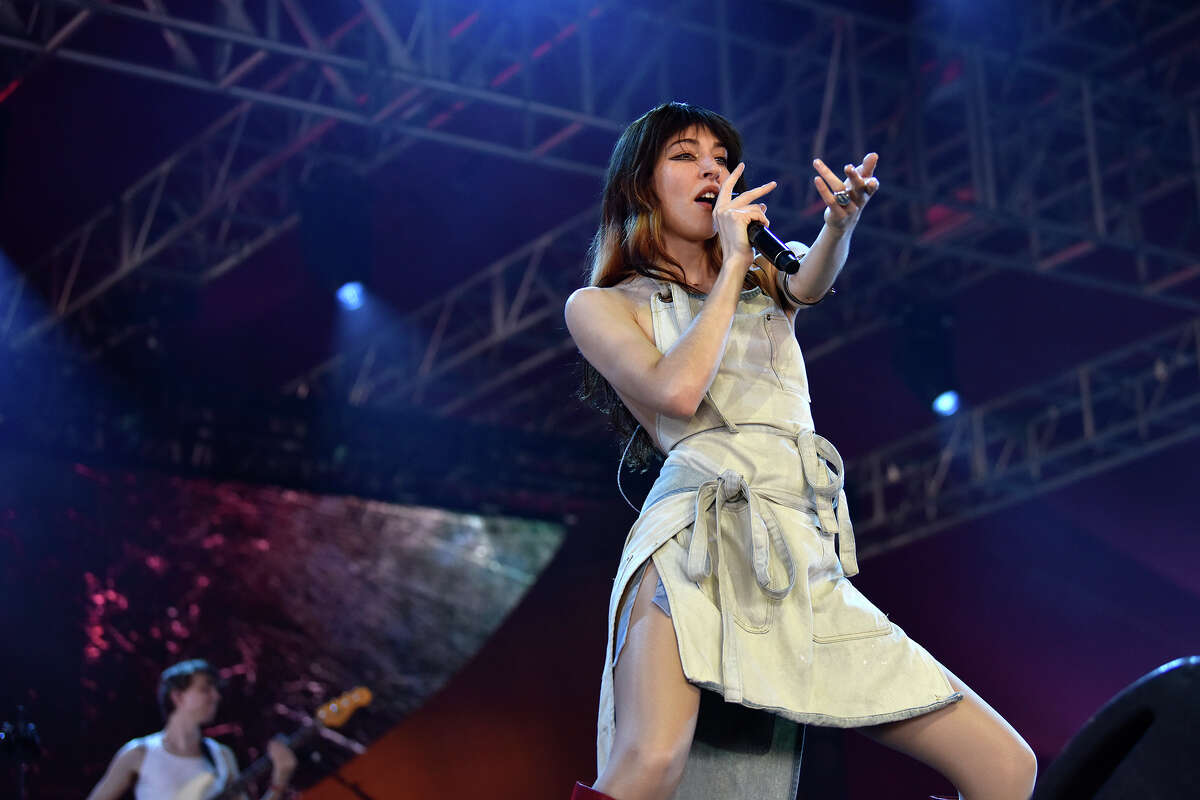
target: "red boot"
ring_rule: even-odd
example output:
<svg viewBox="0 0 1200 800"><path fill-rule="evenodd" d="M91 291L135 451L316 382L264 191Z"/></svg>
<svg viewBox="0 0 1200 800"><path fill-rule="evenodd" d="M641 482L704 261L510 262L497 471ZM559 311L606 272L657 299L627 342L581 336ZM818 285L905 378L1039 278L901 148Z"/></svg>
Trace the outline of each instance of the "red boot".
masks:
<svg viewBox="0 0 1200 800"><path fill-rule="evenodd" d="M577 782L570 800L616 800L610 796L595 790L581 783Z"/></svg>

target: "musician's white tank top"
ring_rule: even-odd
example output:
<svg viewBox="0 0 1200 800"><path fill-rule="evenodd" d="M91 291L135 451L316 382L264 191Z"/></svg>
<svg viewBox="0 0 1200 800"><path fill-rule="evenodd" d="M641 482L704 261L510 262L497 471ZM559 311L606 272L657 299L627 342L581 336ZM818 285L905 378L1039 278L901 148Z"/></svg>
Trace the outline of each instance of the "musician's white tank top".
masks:
<svg viewBox="0 0 1200 800"><path fill-rule="evenodd" d="M228 768L219 746L214 740L206 738L204 744L212 757L212 761L202 756L180 756L168 752L163 745L163 733L159 732L142 738L141 742L145 755L139 770L135 790L135 800L172 800L188 782L203 774L215 775L215 779L208 794L216 794L225 786L228 773Z"/></svg>

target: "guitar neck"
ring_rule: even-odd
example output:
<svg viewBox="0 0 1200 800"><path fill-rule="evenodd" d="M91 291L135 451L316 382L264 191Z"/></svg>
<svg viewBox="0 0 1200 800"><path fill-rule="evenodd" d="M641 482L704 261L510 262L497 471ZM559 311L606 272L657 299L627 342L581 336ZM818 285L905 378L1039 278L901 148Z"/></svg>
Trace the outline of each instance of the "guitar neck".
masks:
<svg viewBox="0 0 1200 800"><path fill-rule="evenodd" d="M341 727L356 710L364 707L372 702L372 693L368 687L359 686L326 703L316 711L312 723L301 728L284 741L293 752L325 728L335 729ZM269 757L264 755L251 764L212 800L239 800L249 784L258 781L272 769L272 763Z"/></svg>
<svg viewBox="0 0 1200 800"><path fill-rule="evenodd" d="M249 785L257 782L269 773L273 766L269 756L263 755L250 764L246 769L242 770L234 781L211 800L237 800L246 790ZM314 723L298 730L285 740L289 748L294 750L304 744L317 733L320 726Z"/></svg>

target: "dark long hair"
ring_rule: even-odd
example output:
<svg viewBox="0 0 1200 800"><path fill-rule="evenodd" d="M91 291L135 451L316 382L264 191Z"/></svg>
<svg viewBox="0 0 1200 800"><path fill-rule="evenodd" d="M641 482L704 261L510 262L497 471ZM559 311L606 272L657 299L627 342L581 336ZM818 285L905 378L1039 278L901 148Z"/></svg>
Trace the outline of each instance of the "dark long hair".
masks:
<svg viewBox="0 0 1200 800"><path fill-rule="evenodd" d="M616 143L608 167L602 203L601 222L590 246L588 286L613 287L636 275L673 283L692 291L700 291L687 283L683 267L668 254L663 237L660 201L653 189L655 167L665 147L680 133L694 127L705 128L726 147L728 165L734 166L742 160L741 136L727 118L707 109L680 102L669 102L656 107L629 125ZM608 417L611 425L624 441L637 432L628 449L629 464L645 467L654 456L655 448L647 430L637 430L638 423L605 378L584 359L579 397ZM747 272L746 287L759 287L781 305L774 267L769 265ZM714 234L704 245L712 269L719 269L723 259L718 237ZM734 191L744 191L744 179L739 178Z"/></svg>

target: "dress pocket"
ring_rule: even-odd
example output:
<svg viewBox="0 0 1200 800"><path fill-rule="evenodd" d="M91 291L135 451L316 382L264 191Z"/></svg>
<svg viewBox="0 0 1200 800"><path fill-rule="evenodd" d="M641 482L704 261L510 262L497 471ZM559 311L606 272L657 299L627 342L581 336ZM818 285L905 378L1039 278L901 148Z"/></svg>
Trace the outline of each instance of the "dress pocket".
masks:
<svg viewBox="0 0 1200 800"><path fill-rule="evenodd" d="M827 644L888 635L892 630L892 626L886 615L875 606L844 577L829 585L827 591L813 593L813 641L818 644Z"/></svg>
<svg viewBox="0 0 1200 800"><path fill-rule="evenodd" d="M807 400L811 400L806 371L801 352L789 319L785 314L777 311L769 311L762 315L762 322L770 348L770 359L771 367L781 389L789 393L798 395Z"/></svg>

